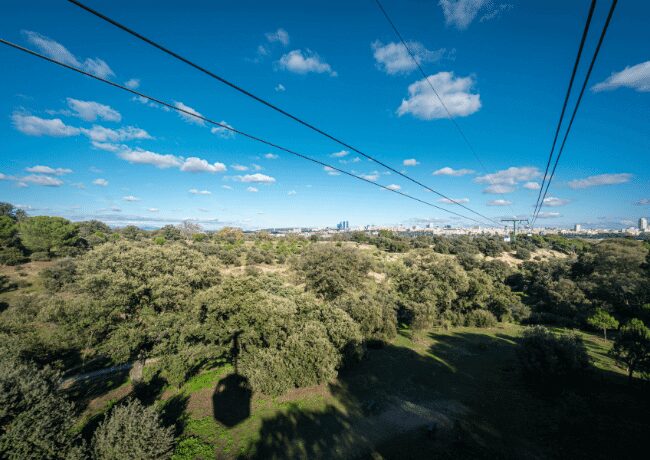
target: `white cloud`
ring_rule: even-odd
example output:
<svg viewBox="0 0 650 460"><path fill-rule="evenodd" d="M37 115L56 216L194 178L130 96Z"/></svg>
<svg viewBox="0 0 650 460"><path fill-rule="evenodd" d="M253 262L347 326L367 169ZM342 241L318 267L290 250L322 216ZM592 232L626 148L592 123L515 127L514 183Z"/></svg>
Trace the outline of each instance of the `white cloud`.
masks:
<svg viewBox="0 0 650 460"><path fill-rule="evenodd" d="M381 41L376 41L371 44L374 57L378 67L388 74L409 73L418 67L411 57L405 46L400 42L389 43L385 45ZM444 54L446 49L441 49L434 51L428 50L425 46L418 42L413 41L407 43L418 64L438 61Z"/></svg>
<svg viewBox="0 0 650 460"><path fill-rule="evenodd" d="M125 86L131 89L137 89L140 85L140 80L138 79L133 78L131 79L130 79L125 82L124 83Z"/></svg>
<svg viewBox="0 0 650 460"><path fill-rule="evenodd" d="M453 26L460 30L466 29L476 17L480 9L484 7L488 2L490 0L440 0L439 3L442 9L445 19L446 24Z"/></svg>
<svg viewBox="0 0 650 460"><path fill-rule="evenodd" d="M10 179L9 176L6 175L2 173L0 173L0 180L8 180Z"/></svg>
<svg viewBox="0 0 650 460"><path fill-rule="evenodd" d="M330 154L330 157L337 158L341 158L346 156L350 153L348 151L344 150Z"/></svg>
<svg viewBox="0 0 650 460"><path fill-rule="evenodd" d="M504 194L513 192L516 188L514 186L499 184L494 184L487 187L483 190L483 193L492 194Z"/></svg>
<svg viewBox="0 0 650 460"><path fill-rule="evenodd" d="M148 208L147 211L150 212L155 213L159 212L159 209L157 208Z"/></svg>
<svg viewBox="0 0 650 460"><path fill-rule="evenodd" d="M559 198L550 196L543 200L543 206L550 207L556 207L563 206L569 203L569 200Z"/></svg>
<svg viewBox="0 0 650 460"><path fill-rule="evenodd" d="M222 172L227 170L225 164L218 162L211 164L206 160L195 157L188 157L183 163L180 167L181 171L197 173L200 172L206 172L213 173Z"/></svg>
<svg viewBox="0 0 650 460"><path fill-rule="evenodd" d="M137 197L132 195L128 195L122 197L123 200L129 202L133 202L140 201L140 198Z"/></svg>
<svg viewBox="0 0 650 460"><path fill-rule="evenodd" d="M30 175L28 176L22 177L19 179L21 183L27 184L31 184L45 186L56 187L61 186L64 182L57 178L49 176L43 175Z"/></svg>
<svg viewBox="0 0 650 460"><path fill-rule="evenodd" d="M633 175L628 173L619 173L617 174L605 174L592 176L582 179L571 180L568 184L570 188L577 189L587 188L595 186L610 185L625 183L630 181Z"/></svg>
<svg viewBox="0 0 650 460"><path fill-rule="evenodd" d="M298 193L294 190L289 191L287 194L290 196L295 195Z"/></svg>
<svg viewBox="0 0 650 460"><path fill-rule="evenodd" d="M604 81L593 86L591 89L596 92L611 90L621 87L625 87L633 89L640 92L650 92L650 60L633 66L628 66L622 71L613 73Z"/></svg>
<svg viewBox="0 0 650 460"><path fill-rule="evenodd" d="M440 175L455 176L456 177L475 173L475 171L470 169L458 169L456 170L450 167L444 167L431 173L435 176Z"/></svg>
<svg viewBox="0 0 650 460"><path fill-rule="evenodd" d="M441 198L437 200L437 201L441 203L452 204L459 203L464 204L462 203L467 203L471 200L468 198L456 198L452 199L446 198Z"/></svg>
<svg viewBox="0 0 650 460"><path fill-rule="evenodd" d="M138 139L140 140L145 139L152 139L152 136L146 131L140 128L128 126L116 130L97 125L93 125L91 129L80 128L80 131L85 135L89 137L92 141L101 143L106 142L114 142Z"/></svg>
<svg viewBox="0 0 650 460"><path fill-rule="evenodd" d="M12 121L15 128L24 134L32 136L43 136L66 137L79 135L82 131L78 128L66 125L60 118L50 119L45 119L35 116L29 115L25 115L14 112L12 115Z"/></svg>
<svg viewBox="0 0 650 460"><path fill-rule="evenodd" d="M65 168L53 168L48 166L40 165L35 165L35 166L27 168L26 169L27 172L39 174L62 175L69 174L73 172L71 169Z"/></svg>
<svg viewBox="0 0 650 460"><path fill-rule="evenodd" d="M181 166L182 162L180 158L174 155L168 154L161 154L141 149L133 150L125 146L118 154L119 157L131 163L138 164L149 164L162 169Z"/></svg>
<svg viewBox="0 0 650 460"><path fill-rule="evenodd" d="M98 119L102 119L106 121L119 122L121 121L121 114L109 106L93 101L85 101L72 98L66 98L68 106L73 112L73 115L78 117L86 121L94 121Z"/></svg>
<svg viewBox="0 0 650 460"><path fill-rule="evenodd" d="M211 133L217 135L222 138L227 139L233 138L235 136L235 132L232 131L233 127L223 120L219 123L224 126L216 126L211 128Z"/></svg>
<svg viewBox="0 0 650 460"><path fill-rule="evenodd" d="M203 116L202 114L193 108L184 104L184 103L179 101L175 101L174 104L175 107L189 113L177 112L181 118L187 122L192 124L196 124L201 126L205 126L205 121L189 114L193 114L197 116Z"/></svg>
<svg viewBox="0 0 650 460"><path fill-rule="evenodd" d="M283 84L277 84L274 89L277 92L283 92L287 90Z"/></svg>
<svg viewBox="0 0 650 460"><path fill-rule="evenodd" d="M276 42L280 42L285 46L289 44L290 38L288 32L282 28L278 28L275 32L270 32L265 34L266 39L271 43Z"/></svg>
<svg viewBox="0 0 650 460"><path fill-rule="evenodd" d="M311 72L318 73L327 73L333 77L337 77L337 72L333 71L330 65L322 60L318 55L309 50L303 51L298 49L290 52L282 56L278 62L279 66L283 69L292 72L300 74L306 74Z"/></svg>
<svg viewBox="0 0 650 460"><path fill-rule="evenodd" d="M55 59L72 66L80 68L101 78L107 78L114 75L114 73L105 61L98 58L88 58L83 63L61 44L45 36L33 31L22 31L29 42L35 46L44 54L51 58Z"/></svg>
<svg viewBox="0 0 650 460"><path fill-rule="evenodd" d="M387 189L395 191L400 190L401 188L399 185L395 184L391 184L385 187L387 188Z"/></svg>
<svg viewBox="0 0 650 460"><path fill-rule="evenodd" d="M635 205L641 206L650 205L650 198L643 198L634 203L636 204Z"/></svg>
<svg viewBox="0 0 650 460"><path fill-rule="evenodd" d="M481 107L480 95L471 93L471 89L475 82L472 77L454 77L453 72L440 72L428 77L431 84L444 104L444 107L434 93L426 79L419 80L408 86L409 97L403 100L397 110L399 116L409 113L419 119L427 120L447 118L447 109L451 117L468 116L478 111Z"/></svg>
<svg viewBox="0 0 650 460"><path fill-rule="evenodd" d="M374 173L367 174L363 175L365 174L360 175L360 177L373 182L378 180L380 176L378 172L372 172Z"/></svg>
<svg viewBox="0 0 650 460"><path fill-rule="evenodd" d="M539 212L538 214L538 218L546 219L549 218L554 218L561 217L561 214L558 212Z"/></svg>
<svg viewBox="0 0 650 460"><path fill-rule="evenodd" d="M487 205L490 206L508 206L512 204L512 202L508 200L502 199L494 199L496 200L491 200L487 202Z"/></svg>
<svg viewBox="0 0 650 460"><path fill-rule="evenodd" d="M510 167L507 169L498 171L498 172L477 177L473 180L477 183L487 183L492 185L497 184L514 186L521 182L528 181L541 176L540 171L535 167Z"/></svg>
<svg viewBox="0 0 650 460"><path fill-rule="evenodd" d="M245 189L249 192L253 192L254 193L259 191L256 187L250 186Z"/></svg>
<svg viewBox="0 0 650 460"><path fill-rule="evenodd" d="M249 183L266 183L268 184L276 182L276 179L270 176L264 174L258 173L250 174L242 176L236 176L235 179L242 182Z"/></svg>
<svg viewBox="0 0 650 460"><path fill-rule="evenodd" d="M263 167L257 164L253 164L252 163L251 168L256 171L260 171L263 170Z"/></svg>
<svg viewBox="0 0 650 460"><path fill-rule="evenodd" d="M229 190L233 190L233 187L232 187L228 185L222 185L221 187L224 189Z"/></svg>
<svg viewBox="0 0 650 460"><path fill-rule="evenodd" d="M189 193L197 195L211 195L211 192L207 190L199 190L194 188L189 190Z"/></svg>
<svg viewBox="0 0 650 460"><path fill-rule="evenodd" d="M279 157L279 156L275 154L271 153L268 153L264 155L264 158L272 160L280 158Z"/></svg>
<svg viewBox="0 0 650 460"><path fill-rule="evenodd" d="M406 159L404 160L403 161L403 165L406 166L416 166L420 163L415 159Z"/></svg>
<svg viewBox="0 0 650 460"><path fill-rule="evenodd" d="M95 185L105 187L109 185L109 183L106 179L100 178L98 178L93 181L94 186Z"/></svg>
<svg viewBox="0 0 650 460"><path fill-rule="evenodd" d="M328 175L333 176L337 176L341 174L340 172L331 167L327 166L326 165L323 169Z"/></svg>
<svg viewBox="0 0 650 460"><path fill-rule="evenodd" d="M237 171L245 171L249 169L247 166L242 165L238 164L233 164L235 165L231 165L231 168Z"/></svg>
<svg viewBox="0 0 650 460"><path fill-rule="evenodd" d="M523 184L523 188L530 190L539 190L541 186L538 182L530 181L532 182L525 182L527 183Z"/></svg>

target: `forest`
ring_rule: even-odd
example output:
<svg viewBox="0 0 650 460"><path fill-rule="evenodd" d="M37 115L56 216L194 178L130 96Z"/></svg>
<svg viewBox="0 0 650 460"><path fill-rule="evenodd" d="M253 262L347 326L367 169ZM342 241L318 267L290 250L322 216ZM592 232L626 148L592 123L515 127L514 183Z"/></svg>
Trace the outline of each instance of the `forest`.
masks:
<svg viewBox="0 0 650 460"><path fill-rule="evenodd" d="M9 203L0 203L0 459L394 458L632 458L646 446L650 423L650 242L626 238L590 240L552 235L519 237L514 245L492 236L402 236L389 232L342 232L328 237L275 236L229 228L209 232L190 222L148 231L132 226L114 229L99 221L71 222L61 217L31 216Z"/></svg>

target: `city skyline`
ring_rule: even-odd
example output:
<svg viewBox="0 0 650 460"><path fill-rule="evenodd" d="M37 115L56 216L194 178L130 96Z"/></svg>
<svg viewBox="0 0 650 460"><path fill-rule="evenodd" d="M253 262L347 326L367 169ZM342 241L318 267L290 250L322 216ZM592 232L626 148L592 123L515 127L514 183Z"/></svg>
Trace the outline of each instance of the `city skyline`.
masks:
<svg viewBox="0 0 650 460"><path fill-rule="evenodd" d="M209 8L196 2L191 9L164 1L154 11L142 5L108 4L90 0L89 5L186 54L281 107L324 128L457 202L492 218L531 216L587 11L587 3L548 2L543 5L515 4L500 9L490 2L384 2L418 59L478 155L474 157L374 4L314 3L297 9L293 3L267 5L248 2ZM177 113L2 46L0 55L9 70L2 75L0 194L32 215L59 215L75 220L98 218L112 225L160 226L191 219L210 229L225 225L246 228L334 226L343 220L358 225L431 225L474 226L472 222L354 180L331 169L316 166L181 113ZM650 110L650 55L640 44L650 41L643 19L650 14L650 4L639 1L620 3L606 37L554 182L542 207L536 227L627 228L650 216L650 135L647 128ZM427 192L375 163L280 116L153 49L66 2L35 1L28 11L12 0L0 22L8 40L107 79L172 102L177 107L263 137L387 187L404 192L448 210L475 217L448 199ZM608 10L606 4L597 6L585 53L589 59ZM160 17L176 17L171 27L158 28ZM552 22L553 35L544 33ZM584 62L577 79L584 77Z"/></svg>

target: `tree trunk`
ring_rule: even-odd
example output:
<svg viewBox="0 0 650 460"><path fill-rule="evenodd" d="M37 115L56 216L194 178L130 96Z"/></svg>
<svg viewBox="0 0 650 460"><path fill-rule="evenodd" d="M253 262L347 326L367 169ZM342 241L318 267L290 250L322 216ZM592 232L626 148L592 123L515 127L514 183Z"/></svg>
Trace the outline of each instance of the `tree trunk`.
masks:
<svg viewBox="0 0 650 460"><path fill-rule="evenodd" d="M606 331L608 329L604 328L603 330L604 334L604 339L607 340Z"/></svg>

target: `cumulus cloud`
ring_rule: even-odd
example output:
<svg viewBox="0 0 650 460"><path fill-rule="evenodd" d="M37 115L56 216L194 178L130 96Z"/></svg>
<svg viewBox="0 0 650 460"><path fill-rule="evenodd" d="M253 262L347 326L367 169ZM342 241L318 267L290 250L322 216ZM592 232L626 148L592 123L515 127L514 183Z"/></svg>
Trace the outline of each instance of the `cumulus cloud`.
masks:
<svg viewBox="0 0 650 460"><path fill-rule="evenodd" d="M254 174L250 174L242 176L236 176L235 179L241 182L250 183L264 183L268 184L276 182L276 179L270 176L260 173L256 173Z"/></svg>
<svg viewBox="0 0 650 460"><path fill-rule="evenodd" d="M235 164L231 165L231 168L237 171L245 171L249 169L247 166L238 164Z"/></svg>
<svg viewBox="0 0 650 460"><path fill-rule="evenodd" d="M140 85L140 80L138 79L132 78L123 83L125 84L124 85L131 89L137 89Z"/></svg>
<svg viewBox="0 0 650 460"><path fill-rule="evenodd" d="M400 190L401 188L399 185L395 184L388 184L390 185L386 186L387 189L395 191Z"/></svg>
<svg viewBox="0 0 650 460"><path fill-rule="evenodd" d="M628 173L618 173L616 174L604 174L592 176L582 179L571 180L568 184L570 188L577 189L581 189L595 186L610 185L625 183L630 181L633 175Z"/></svg>
<svg viewBox="0 0 650 460"><path fill-rule="evenodd" d="M109 183L106 179L100 178L96 178L98 179L93 180L93 184L99 186L105 187L109 185Z"/></svg>
<svg viewBox="0 0 650 460"><path fill-rule="evenodd" d="M20 178L18 182L25 184L31 184L44 186L55 187L61 186L64 182L57 178L49 176L43 175L29 175Z"/></svg>
<svg viewBox="0 0 650 460"><path fill-rule="evenodd" d="M157 208L148 208L147 211L150 212L155 213L159 212L159 209Z"/></svg>
<svg viewBox="0 0 650 460"><path fill-rule="evenodd" d="M278 159L280 157L277 155L272 153L268 153L264 155L264 158L272 160Z"/></svg>
<svg viewBox="0 0 650 460"><path fill-rule="evenodd" d="M256 187L250 186L245 189L249 192L251 192L255 193L259 191Z"/></svg>
<svg viewBox="0 0 650 460"><path fill-rule="evenodd" d="M123 147L117 154L120 158L135 164L149 164L161 169L164 169L172 167L178 167L182 165L182 162L180 158L174 155L168 154L161 154L141 149L137 149L133 150L125 146L121 146Z"/></svg>
<svg viewBox="0 0 650 460"><path fill-rule="evenodd" d="M538 214L538 218L546 219L551 218L555 218L563 216L558 212L539 212Z"/></svg>
<svg viewBox="0 0 650 460"><path fill-rule="evenodd" d="M41 51L45 55L69 65L80 68L101 78L108 78L115 75L107 63L101 59L97 58L86 58L83 63L66 48L61 44L55 41L50 38L33 31L22 31L28 41Z"/></svg>
<svg viewBox="0 0 650 460"><path fill-rule="evenodd" d="M481 11L480 22L485 22L497 18L503 13L511 9L513 5L506 3L498 3L494 0L440 0L439 5L442 9L445 19L446 25L455 27L460 30L465 30L474 20Z"/></svg>
<svg viewBox="0 0 650 460"><path fill-rule="evenodd" d="M454 199L446 198L441 198L437 200L438 202L448 204L453 204L460 203L462 204L467 203L471 200L468 198L452 198Z"/></svg>
<svg viewBox="0 0 650 460"><path fill-rule="evenodd" d="M510 168L481 176L474 179L475 183L486 183L492 185L514 186L522 182L531 181L532 179L542 176L537 167L510 167ZM508 193L506 192L486 192L489 193Z"/></svg>
<svg viewBox="0 0 650 460"><path fill-rule="evenodd" d="M73 172L71 169L65 168L53 168L49 166L41 165L35 165L35 166L27 168L26 169L27 172L39 174L58 175L62 175L69 174Z"/></svg>
<svg viewBox="0 0 650 460"><path fill-rule="evenodd" d="M470 169L454 169L450 167L444 167L431 173L435 176L439 175L456 176L461 176L475 173L475 171Z"/></svg>
<svg viewBox="0 0 650 460"><path fill-rule="evenodd" d="M502 199L494 199L496 200L491 200L487 202L487 205L490 206L508 206L512 204L512 202L508 200Z"/></svg>
<svg viewBox="0 0 650 460"><path fill-rule="evenodd" d="M186 158L180 168L182 171L195 173L202 172L214 173L226 171L226 167L225 164L218 162L211 164L206 160L195 157Z"/></svg>
<svg viewBox="0 0 650 460"><path fill-rule="evenodd" d="M330 65L322 60L317 54L309 50L303 51L298 49L289 52L281 57L278 63L281 68L297 74L318 73L326 73L333 77L337 77L337 73L333 71Z"/></svg>
<svg viewBox="0 0 650 460"><path fill-rule="evenodd" d="M129 202L133 202L140 201L140 198L137 197L132 195L128 195L122 197L123 200Z"/></svg>
<svg viewBox="0 0 650 460"><path fill-rule="evenodd" d="M373 182L378 180L380 176L378 172L374 172L369 174L364 174L360 175L360 177Z"/></svg>
<svg viewBox="0 0 650 460"><path fill-rule="evenodd" d="M189 114L193 114L197 116L203 116L202 114L193 108L179 101L175 101L174 106L179 109L190 113L177 112L182 119L191 124L196 124L201 126L205 126L205 121Z"/></svg>
<svg viewBox="0 0 650 460"><path fill-rule="evenodd" d="M487 187L483 190L483 193L492 194L504 194L514 192L515 188L514 186L498 184L494 184Z"/></svg>
<svg viewBox="0 0 650 460"><path fill-rule="evenodd" d="M221 187L224 189L229 190L233 190L233 188L231 186L227 185L222 185Z"/></svg>
<svg viewBox="0 0 650 460"><path fill-rule="evenodd" d="M525 182L527 183L523 184L523 188L530 190L539 190L541 186L538 182L530 181L532 182Z"/></svg>
<svg viewBox="0 0 650 460"><path fill-rule="evenodd" d="M197 195L211 195L211 192L207 190L199 190L195 188L189 190L189 193Z"/></svg>
<svg viewBox="0 0 650 460"><path fill-rule="evenodd" d="M282 28L278 28L275 32L270 32L265 34L266 40L272 43L278 42L285 46L289 44L290 38L288 32Z"/></svg>
<svg viewBox="0 0 650 460"><path fill-rule="evenodd" d="M337 176L341 174L340 172L331 167L327 166L326 165L323 169L328 175L333 176Z"/></svg>
<svg viewBox="0 0 650 460"><path fill-rule="evenodd" d="M220 124L224 126L216 126L211 128L211 133L217 135L222 138L227 139L233 138L235 136L235 132L231 130L234 129L231 125L226 122L222 120Z"/></svg>
<svg viewBox="0 0 650 460"><path fill-rule="evenodd" d="M277 84L274 89L277 92L283 92L287 90L283 84Z"/></svg>
<svg viewBox="0 0 650 460"><path fill-rule="evenodd" d="M408 113L419 119L428 120L446 118L448 109L450 117L468 116L478 111L481 107L480 95L471 93L471 89L475 83L473 77L455 77L453 72L440 72L428 77L431 84L439 95L435 95L426 79L421 79L408 86L409 97L403 100L397 110L397 114L401 116ZM437 96L444 102L443 106Z"/></svg>
<svg viewBox="0 0 650 460"><path fill-rule="evenodd" d="M373 56L377 64L378 68L391 75L401 73L405 74L410 72L417 68L417 64L412 59L406 47L400 42L393 42L385 44L379 41L375 41L371 45L373 52ZM434 51L428 50L421 42L412 41L407 43L408 47L412 52L417 63L434 62L442 58L445 52L445 48Z"/></svg>
<svg viewBox="0 0 650 460"><path fill-rule="evenodd" d="M543 200L543 206L550 207L556 207L563 206L569 203L569 200L559 198L551 196L549 196Z"/></svg>
<svg viewBox="0 0 650 460"><path fill-rule="evenodd" d="M67 103L74 116L76 116L86 121L95 121L98 119L102 119L106 121L119 122L121 121L121 114L109 106L93 101L85 101L72 98L67 98Z"/></svg>
<svg viewBox="0 0 650 460"><path fill-rule="evenodd" d="M93 142L117 142L121 141L151 139L153 138L148 132L143 129L131 126L122 127L116 130L97 125L93 125L91 129L80 128L82 133L90 138Z"/></svg>
<svg viewBox="0 0 650 460"><path fill-rule="evenodd" d="M611 90L622 87L630 88L640 92L650 92L650 60L633 66L629 66L621 71L612 73L606 80L595 85L591 89L596 92Z"/></svg>
<svg viewBox="0 0 650 460"><path fill-rule="evenodd" d="M80 128L73 127L65 124L60 118L46 119L31 115L26 115L15 112L12 115L12 121L15 128L24 134L32 136L42 136L67 137L79 135L81 132Z"/></svg>
<svg viewBox="0 0 650 460"><path fill-rule="evenodd" d="M341 158L346 156L349 155L349 152L345 150L341 150L341 151L330 154L330 157L337 158Z"/></svg>
<svg viewBox="0 0 650 460"><path fill-rule="evenodd" d="M288 192L287 195L292 196L292 195L296 195L298 193L294 190L292 190Z"/></svg>
<svg viewBox="0 0 650 460"><path fill-rule="evenodd" d="M404 160L403 161L403 165L406 166L416 166L420 163L415 159L406 159Z"/></svg>

